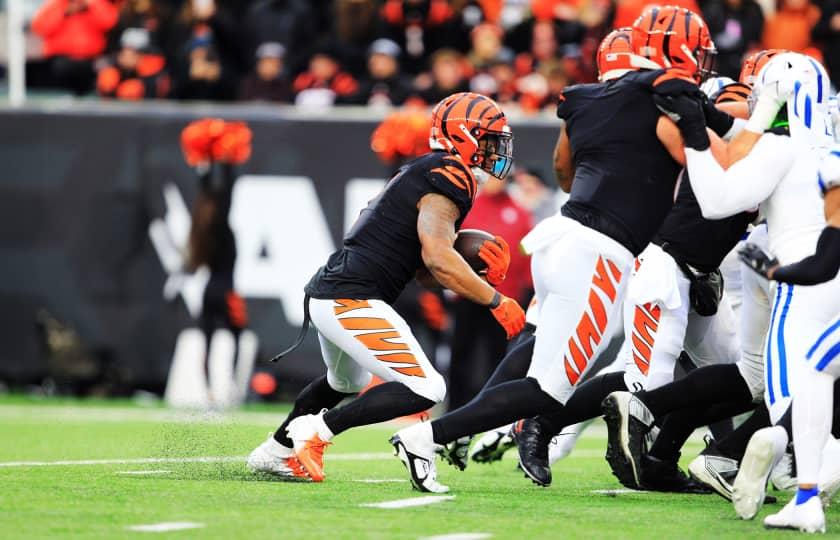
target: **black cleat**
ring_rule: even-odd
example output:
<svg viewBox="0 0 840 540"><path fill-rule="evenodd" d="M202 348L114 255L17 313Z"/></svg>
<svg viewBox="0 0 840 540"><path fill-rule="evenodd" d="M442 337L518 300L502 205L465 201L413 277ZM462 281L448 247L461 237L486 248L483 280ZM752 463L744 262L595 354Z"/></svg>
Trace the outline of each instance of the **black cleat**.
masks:
<svg viewBox="0 0 840 540"><path fill-rule="evenodd" d="M438 455L445 461L459 470L464 471L468 464L468 454L470 445L472 441L472 436L464 436L438 450Z"/></svg>
<svg viewBox="0 0 840 540"><path fill-rule="evenodd" d="M520 466L523 471L535 484L545 487L551 485L552 477L548 454L548 447L551 441L551 437L546 435L538 421L531 419L517 421L511 429L511 435L516 443L518 449Z"/></svg>
<svg viewBox="0 0 840 540"><path fill-rule="evenodd" d="M646 437L653 425L654 417L645 404L639 399L629 392L613 392L602 401L602 408L608 429L608 443L605 457L609 464L613 473L624 486L633 489L641 489L641 459L647 448Z"/></svg>
<svg viewBox="0 0 840 540"><path fill-rule="evenodd" d="M670 461L661 460L648 455L643 455L641 463L641 483L643 488L650 491L693 494L711 494L713 490L689 478L677 465L678 460Z"/></svg>

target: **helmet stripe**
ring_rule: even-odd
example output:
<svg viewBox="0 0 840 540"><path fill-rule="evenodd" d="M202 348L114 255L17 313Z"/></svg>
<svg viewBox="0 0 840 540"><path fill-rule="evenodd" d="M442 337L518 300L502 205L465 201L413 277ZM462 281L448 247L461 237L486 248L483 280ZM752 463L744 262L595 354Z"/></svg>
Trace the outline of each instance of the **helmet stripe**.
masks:
<svg viewBox="0 0 840 540"><path fill-rule="evenodd" d="M482 102L486 99L485 97L480 95L476 95L472 101L468 105L466 109L465 117L469 119L471 113L475 106Z"/></svg>
<svg viewBox="0 0 840 540"><path fill-rule="evenodd" d="M488 103L486 107L479 113L478 112L477 116L479 119L483 118L488 112L489 110L493 108L494 104L492 103Z"/></svg>
<svg viewBox="0 0 840 540"><path fill-rule="evenodd" d="M812 114L811 95L806 94L804 106L804 122L807 129L811 127Z"/></svg>
<svg viewBox="0 0 840 540"><path fill-rule="evenodd" d="M447 125L447 120L448 116L454 107L463 99L469 94L463 93L456 98L453 102L444 112L442 116L441 121L442 131L445 138L448 138L449 136Z"/></svg>
<svg viewBox="0 0 840 540"><path fill-rule="evenodd" d="M814 67L816 71L817 75L817 86L818 88L817 103L823 103L823 90L822 71L816 61L809 57L808 59Z"/></svg>

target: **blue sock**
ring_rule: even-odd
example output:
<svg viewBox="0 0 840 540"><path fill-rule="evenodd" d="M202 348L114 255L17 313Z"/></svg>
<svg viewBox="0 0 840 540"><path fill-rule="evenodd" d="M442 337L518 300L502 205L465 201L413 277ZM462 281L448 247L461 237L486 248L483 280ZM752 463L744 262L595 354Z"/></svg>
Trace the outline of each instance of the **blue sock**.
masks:
<svg viewBox="0 0 840 540"><path fill-rule="evenodd" d="M798 488L796 495L796 505L800 505L806 502L811 498L818 495L819 492L817 488L806 489Z"/></svg>

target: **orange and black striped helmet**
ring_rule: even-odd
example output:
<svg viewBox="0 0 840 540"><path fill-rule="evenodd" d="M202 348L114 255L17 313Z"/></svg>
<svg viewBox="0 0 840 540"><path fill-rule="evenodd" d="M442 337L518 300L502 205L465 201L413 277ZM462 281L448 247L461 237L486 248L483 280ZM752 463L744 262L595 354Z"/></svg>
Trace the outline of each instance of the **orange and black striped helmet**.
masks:
<svg viewBox="0 0 840 540"><path fill-rule="evenodd" d="M479 168L500 179L504 179L511 170L513 163L513 137L504 113L497 103L487 96L470 92L461 92L446 97L433 109L430 136L430 146L434 149L440 149L459 156L467 166Z"/></svg>
<svg viewBox="0 0 840 540"><path fill-rule="evenodd" d="M783 49L765 49L751 54L745 59L739 77L739 82L753 86L756 78L761 69L776 55L787 51Z"/></svg>
<svg viewBox="0 0 840 540"><path fill-rule="evenodd" d="M714 103L716 104L737 102L738 103L747 103L752 93L752 88L751 86L741 82L735 82L725 86L713 96Z"/></svg>
<svg viewBox="0 0 840 540"><path fill-rule="evenodd" d="M716 51L707 27L700 16L688 9L675 6L651 6L634 22L632 41L635 53L654 62L663 68L678 68L692 75L697 82L701 82L711 74Z"/></svg>
<svg viewBox="0 0 840 540"><path fill-rule="evenodd" d="M603 39L598 49L597 59L598 77L599 81L609 80L639 68L633 62L634 53L632 45L632 28L624 27L612 31Z"/></svg>

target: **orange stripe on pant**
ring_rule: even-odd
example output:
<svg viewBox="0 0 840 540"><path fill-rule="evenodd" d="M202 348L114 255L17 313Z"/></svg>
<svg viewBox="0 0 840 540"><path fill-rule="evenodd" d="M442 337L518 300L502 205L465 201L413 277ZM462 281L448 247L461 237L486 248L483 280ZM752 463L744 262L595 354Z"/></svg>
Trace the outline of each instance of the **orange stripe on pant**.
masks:
<svg viewBox="0 0 840 540"><path fill-rule="evenodd" d="M658 329L661 312L661 307L649 303L648 304L636 306L634 313L633 329L631 338L633 346L633 359L642 374L647 375L651 360L653 347L655 343L655 336Z"/></svg>
<svg viewBox="0 0 840 540"><path fill-rule="evenodd" d="M343 299L335 299L336 306L334 308L335 315L340 315L353 310L371 307L367 300Z"/></svg>
<svg viewBox="0 0 840 540"><path fill-rule="evenodd" d="M599 257L597 261L588 300L588 309L584 313L579 321L574 334L568 341L568 347L569 355L564 357L564 368L570 384L575 385L587 368L597 347L601 342L608 323L607 311L603 301L595 289L599 289L607 296L611 303L615 302L617 291L616 286L620 281L622 273L612 261ZM615 280L615 283L608 274L607 267ZM569 360L570 355L574 365Z"/></svg>
<svg viewBox="0 0 840 540"><path fill-rule="evenodd" d="M343 328L350 330L393 330L393 327L386 319L374 317L346 317L338 319Z"/></svg>

